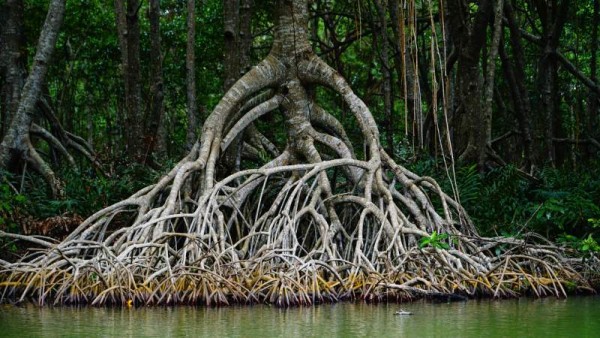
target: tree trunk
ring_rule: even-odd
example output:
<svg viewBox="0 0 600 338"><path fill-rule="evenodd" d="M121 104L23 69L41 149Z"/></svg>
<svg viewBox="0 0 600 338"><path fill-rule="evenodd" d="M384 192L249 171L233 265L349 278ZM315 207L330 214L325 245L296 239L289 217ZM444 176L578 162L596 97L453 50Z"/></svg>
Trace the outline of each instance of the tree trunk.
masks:
<svg viewBox="0 0 600 338"><path fill-rule="evenodd" d="M85 156L96 169L103 171L90 145L83 139L66 131L60 122L43 93L48 65L52 55L65 11L65 1L55 0L50 2L47 16L41 31L32 67L27 78L23 78L25 64L24 55L14 54L12 60L4 60L21 69L12 71L14 76L18 75L26 81L23 88L13 86L13 91L18 91L21 95L16 110L12 114L11 123L3 137L0 147L0 166L13 172L17 172L26 165L41 174L51 189L53 197L58 198L64 197L63 184L50 167L33 146L30 136L34 136L46 142L50 150L50 157L53 162L57 162L59 156L66 159L73 170L78 171L76 162L67 149L71 149ZM14 33L22 32L22 27L18 27L22 21L14 20L8 24L13 25ZM39 120L44 121L49 126L48 130L35 122Z"/></svg>
<svg viewBox="0 0 600 338"><path fill-rule="evenodd" d="M127 28L127 19L126 0L114 0L117 33L119 44L121 62L119 70L122 76L123 97L117 98L117 111L116 124L114 129L119 131L118 137L122 138L123 143L125 143L125 149L127 149L127 123L125 122L127 118L126 101L129 96L129 91L127 71L128 67ZM119 149L121 152L123 149Z"/></svg>
<svg viewBox="0 0 600 338"><path fill-rule="evenodd" d="M225 72L224 85L224 89L227 90L245 73L250 64L250 52L252 41L251 27L252 7L253 0L224 0L224 33L225 45L224 66ZM244 137L251 137L254 135L248 135L240 134L232 144L234 145L224 154L225 162L225 167L230 168L231 172L239 171L243 149L243 141ZM259 131L255 128L250 128L245 132L253 134Z"/></svg>
<svg viewBox="0 0 600 338"><path fill-rule="evenodd" d="M400 4L399 0L392 0L387 2L390 15L392 31L394 36L393 45L395 45L394 60L398 81L398 87L404 98L404 112L405 118L404 122L405 126L405 135L408 136L408 112L413 110L408 108L409 106L407 87L408 89L406 71L407 67L406 63L406 39L405 35L403 10L400 9Z"/></svg>
<svg viewBox="0 0 600 338"><path fill-rule="evenodd" d="M590 49L590 80L598 86L598 79L597 75L598 71L597 61L598 53L598 32L600 24L600 0L594 0L594 6L592 22L592 30L590 42L591 42ZM587 110L588 120L587 124L588 128L587 133L587 137L596 137L599 135L598 131L600 112L599 101L600 97L595 90L590 89L588 96L588 103Z"/></svg>
<svg viewBox="0 0 600 338"><path fill-rule="evenodd" d="M224 60L223 64L224 68L224 82L223 86L224 90L228 90L231 86L239 77L239 61L237 48L238 46L239 28L239 0L223 0L224 33Z"/></svg>
<svg viewBox="0 0 600 338"><path fill-rule="evenodd" d="M554 167L557 163L557 155L553 137L560 136L562 127L558 110L558 103L560 100L558 93L558 67L557 60L555 55L567 15L568 11L569 0L562 0L559 4L558 0L553 0L548 2L534 1L539 14L542 27L542 38L541 43L542 49L539 61L538 70L538 85L540 96L539 114L543 117L543 124L542 128L544 132L543 152L547 162Z"/></svg>
<svg viewBox="0 0 600 338"><path fill-rule="evenodd" d="M381 0L374 0L379 20L379 33L381 37L381 46L380 53L381 69L383 76L383 82L382 87L384 103L385 128L387 145L385 150L394 158L394 136L395 122L393 113L392 86L392 76L389 58L389 52L388 25L385 11Z"/></svg>
<svg viewBox="0 0 600 338"><path fill-rule="evenodd" d="M144 126L142 115L141 82L140 59L140 42L139 11L141 4L139 0L115 0L115 8L120 49L121 49L121 67L124 81L125 111L123 134L125 139L126 153L130 160L137 162L143 162L146 149L143 132Z"/></svg>
<svg viewBox="0 0 600 338"><path fill-rule="evenodd" d="M150 6L148 11L148 15L150 26L150 41L151 45L150 52L150 80L151 78L150 91L149 110L147 114L145 130L145 151L142 163L154 163L152 156L155 151L160 157L166 154L165 144L167 140L159 140L159 137L165 133L159 133L159 128L164 124L164 107L163 103L164 97L164 87L162 65L162 60L160 30L160 7L159 0L150 0Z"/></svg>
<svg viewBox="0 0 600 338"><path fill-rule="evenodd" d="M247 70L250 65L250 52L252 41L251 24L253 0L223 0L224 18L224 40L225 44L224 59L224 67L225 71L224 84L224 89L228 90L234 82L238 80Z"/></svg>
<svg viewBox="0 0 600 338"><path fill-rule="evenodd" d="M425 142L425 123L424 114L422 110L422 99L420 78L421 76L418 64L419 55L417 45L418 38L417 19L415 4L407 1L406 6L402 6L399 0L388 1L388 3L394 40L397 47L394 54L396 71L401 92L404 99L404 115L405 135L409 143L423 149Z"/></svg>
<svg viewBox="0 0 600 338"><path fill-rule="evenodd" d="M346 80L314 53L308 39L308 0L278 0L273 45L270 54L230 87L205 122L202 135L189 154L161 179L126 199L93 214L59 245L36 238L26 238L49 249L21 263L11 264L0 260L1 294L35 298L42 304L46 299L74 303L196 304L265 303L287 306L351 298L373 300L389 298L402 299L421 296L456 293L469 295L514 296L518 290L564 296L563 283L589 288L585 279L564 263L559 250L544 242L543 249L519 239L480 238L460 205L442 191L434 179L418 176L395 162L380 145L377 125L367 106L353 91ZM222 178L221 155L254 121L271 112L281 115L287 135L282 153L245 169ZM307 93L317 86L325 86L340 96L350 112L348 118L358 127L364 152L357 157L341 123ZM114 231L115 215L132 212L131 224ZM344 176L332 182L338 169ZM505 248L506 253L497 254L497 247ZM527 284L514 284L526 278Z"/></svg>
<svg viewBox="0 0 600 338"><path fill-rule="evenodd" d="M504 5L505 13L510 34L510 43L513 54L514 67L512 67L502 45L500 51L504 66L505 75L507 79L515 107L520 130L522 135L524 159L523 165L526 171L530 171L537 162L537 160L534 156L532 131L531 110L530 98L526 84L525 65L525 57L523 47L521 43L521 33L510 1L506 1Z"/></svg>
<svg viewBox="0 0 600 338"><path fill-rule="evenodd" d="M187 99L186 104L187 120L186 149L190 151L197 139L198 117L196 98L196 81L195 74L196 70L195 65L195 44L196 28L195 19L196 9L195 0L187 0L187 12L188 12L186 24L187 28L186 59L186 95Z"/></svg>
<svg viewBox="0 0 600 338"><path fill-rule="evenodd" d="M140 42L139 11L142 3L138 0L127 0L126 13L127 32L126 36L127 42L127 63L126 74L127 80L126 85L128 89L126 97L126 103L127 115L125 120L126 124L126 136L127 154L131 159L140 163L144 161L144 153L146 148L144 140L143 129L144 124L142 110L141 85L140 54Z"/></svg>
<svg viewBox="0 0 600 338"><path fill-rule="evenodd" d="M8 125L18 109L22 89L25 76L24 71L26 63L26 55L22 52L26 49L22 48L24 36L23 31L23 0L7 0L0 8L0 74L2 81L2 85L0 89L0 136L4 135L8 129Z"/></svg>
<svg viewBox="0 0 600 338"><path fill-rule="evenodd" d="M482 50L486 42L486 29L488 25L488 20L492 11L492 0L487 0L480 2L472 22L468 22L468 8L460 1L450 1L447 5L447 20L455 48L459 54L457 64L457 97L462 113L456 126L455 148L460 155L458 161L473 162L478 163L481 171L483 169L482 164L487 145L484 131L481 125L482 120L483 80L479 65Z"/></svg>
<svg viewBox="0 0 600 338"><path fill-rule="evenodd" d="M248 71L251 66L251 50L253 38L251 29L254 1L255 0L240 0L239 9L239 38L238 42L239 48L238 53L239 61L238 78L244 75Z"/></svg>
<svg viewBox="0 0 600 338"><path fill-rule="evenodd" d="M25 160L36 170L42 174L51 187L54 196L64 196L62 184L48 165L35 150L30 142L29 131L36 114L36 107L44 83L48 65L53 52L65 11L65 0L53 0L50 4L44 25L41 31L32 67L24 86L18 108L0 145L0 166L4 168L14 168L21 160Z"/></svg>
<svg viewBox="0 0 600 338"><path fill-rule="evenodd" d="M488 54L484 88L483 99L483 133L481 142L485 143L482 148L480 146L478 164L480 168L484 166L487 155L487 147L491 148L492 132L492 121L493 101L495 85L495 80L496 59L498 52L503 25L502 21L503 17L503 0L495 0L494 9L493 8L494 18L492 25L492 39Z"/></svg>

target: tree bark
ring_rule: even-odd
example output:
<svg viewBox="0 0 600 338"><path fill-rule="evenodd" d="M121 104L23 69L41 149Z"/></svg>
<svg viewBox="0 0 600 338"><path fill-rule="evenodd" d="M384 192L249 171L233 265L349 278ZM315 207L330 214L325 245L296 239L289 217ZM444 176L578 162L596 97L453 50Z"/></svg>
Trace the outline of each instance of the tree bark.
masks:
<svg viewBox="0 0 600 338"><path fill-rule="evenodd" d="M41 31L32 67L23 88L18 108L0 145L0 166L4 168L13 168L19 161L24 160L31 164L33 168L42 174L51 187L54 196L64 196L62 184L48 165L39 155L32 146L29 136L29 131L36 114L36 105L39 100L50 60L53 53L65 12L65 0L52 0L49 5L48 13Z"/></svg>
<svg viewBox="0 0 600 338"><path fill-rule="evenodd" d="M542 127L544 134L543 151L545 159L550 165L555 166L557 161L557 155L555 145L553 141L554 137L560 137L562 127L558 110L558 104L560 100L558 93L558 70L557 59L555 53L557 49L567 15L569 6L569 0L553 0L549 2L538 0L533 2L538 12L542 28L541 44L542 48L539 60L538 77L538 88L540 95L539 115L543 117L544 124Z"/></svg>
<svg viewBox="0 0 600 338"><path fill-rule="evenodd" d="M423 148L425 145L426 134L425 127L426 122L424 116L422 101L421 79L422 75L419 66L419 53L417 45L418 37L417 16L415 4L411 2L407 2L405 7L399 0L393 0L388 2L392 30L394 37L393 41L396 46L394 55L396 72L398 79L398 90L401 94L404 100L404 114L405 136L413 146ZM428 89L424 88L423 92L427 93Z"/></svg>
<svg viewBox="0 0 600 338"><path fill-rule="evenodd" d="M484 143L483 147L480 147L478 157L478 164L480 168L484 166L487 155L487 147L491 147L492 131L493 93L494 95L495 81L496 57L497 57L503 25L502 21L503 17L503 0L495 0L493 12L494 14L492 25L492 39L488 54L483 97L483 133L481 142Z"/></svg>
<svg viewBox="0 0 600 338"><path fill-rule="evenodd" d="M150 50L150 77L151 81L150 88L150 95L148 116L145 128L145 151L142 163L153 163L152 155L156 152L160 156L165 155L166 151L165 147L166 140L159 140L159 137L165 134L158 132L164 122L164 86L162 66L162 59L160 29L160 5L159 0L150 0L148 14L150 26L150 41L151 45Z"/></svg>
<svg viewBox="0 0 600 338"><path fill-rule="evenodd" d="M394 63L398 80L398 90L402 93L404 100L404 113L405 117L404 121L405 127L405 136L408 136L408 112L413 110L408 107L413 105L408 100L406 69L407 71L406 47L406 43L404 17L404 13L402 9L400 9L400 0L391 0L387 2L390 15L392 31L394 36L393 43L395 46L394 59Z"/></svg>
<svg viewBox="0 0 600 338"><path fill-rule="evenodd" d="M510 43L513 54L514 67L512 67L503 47L501 45L500 52L504 67L505 75L509 84L514 103L520 130L522 135L524 158L524 166L527 172L537 161L534 155L532 131L531 110L529 91L526 85L525 64L525 57L523 47L521 43L521 32L517 23L512 5L510 1L505 1L504 6L507 23L510 33Z"/></svg>
<svg viewBox="0 0 600 338"><path fill-rule="evenodd" d="M252 10L253 0L224 0L223 6L224 10L224 34L225 44L224 67L225 71L224 78L224 89L227 90L244 74L250 65L250 52L252 41L251 26ZM224 156L225 160L225 166L229 168L234 172L239 170L243 148L244 132L236 137L232 147L228 149ZM245 133L257 132L257 128L249 128Z"/></svg>
<svg viewBox="0 0 600 338"><path fill-rule="evenodd" d="M127 153L131 159L137 162L143 163L146 149L144 135L143 131L144 127L142 109L141 86L140 51L140 40L139 11L142 3L138 0L127 0L127 13L126 17L127 29L127 65L126 72L127 80L126 85L128 89L126 97L126 107L127 111L126 122L126 137Z"/></svg>
<svg viewBox="0 0 600 338"><path fill-rule="evenodd" d="M479 65L481 54L486 42L486 29L488 25L488 21L492 8L492 0L481 1L472 22L468 22L469 10L462 1L452 0L447 3L447 20L454 46L459 54L457 64L457 98L463 115L458 118L458 125L455 125L456 134L455 141L455 148L460 155L458 161L474 162L479 163L481 171L481 158L486 149L486 142L481 124L482 118L483 79Z"/></svg>
<svg viewBox="0 0 600 338"><path fill-rule="evenodd" d="M594 8L593 12L590 52L590 80L598 86L598 67L597 63L598 51L598 32L600 24L600 0L594 0ZM600 94L596 91L590 89L588 96L587 123L587 133L588 137L596 137L599 135L598 130L600 113L599 104Z"/></svg>
<svg viewBox="0 0 600 338"><path fill-rule="evenodd" d="M142 112L141 85L140 54L140 41L139 12L141 5L140 0L115 0L115 8L120 49L121 49L121 68L123 73L125 100L125 114L124 121L125 125L122 129L126 147L125 151L126 155L130 160L142 163L144 159L145 152L147 148L144 143L144 125Z"/></svg>
<svg viewBox="0 0 600 338"><path fill-rule="evenodd" d="M7 0L0 8L0 76L2 83L0 90L0 136L4 135L8 129L8 125L18 109L22 89L25 76L24 71L26 64L26 55L24 54L23 41L24 37L23 30L23 0Z"/></svg>
<svg viewBox="0 0 600 338"><path fill-rule="evenodd" d="M196 97L195 58L195 47L196 25L195 21L196 7L195 0L187 0L187 19L186 23L187 27L186 58L186 102L187 122L186 145L186 149L190 151L197 139L198 115Z"/></svg>
<svg viewBox="0 0 600 338"><path fill-rule="evenodd" d="M394 158L394 135L395 123L393 111L392 88L392 76L389 58L389 50L388 25L385 10L381 0L374 0L379 20L379 31L381 38L381 48L380 53L381 69L383 76L383 80L382 87L384 102L385 129L387 145L385 150Z"/></svg>
<svg viewBox="0 0 600 338"><path fill-rule="evenodd" d="M239 38L238 42L239 48L239 70L238 78L244 75L248 71L251 66L251 50L253 38L251 29L254 1L255 0L240 0L239 9Z"/></svg>
<svg viewBox="0 0 600 338"><path fill-rule="evenodd" d="M250 52L252 41L251 24L253 0L223 0L224 18L224 40L225 44L224 59L224 67L225 71L224 84L224 89L226 90L245 73L250 65Z"/></svg>
<svg viewBox="0 0 600 338"><path fill-rule="evenodd" d="M114 0L115 12L115 17L120 53L121 64L119 69L122 77L123 96L117 99L117 112L116 121L114 129L119 131L119 133L114 133L117 138L122 138L123 143L127 144L127 135L128 131L126 131L127 112L126 103L129 96L128 75L127 76L128 63L127 30L127 19L126 0ZM119 139L114 143L118 144L121 143Z"/></svg>
<svg viewBox="0 0 600 338"><path fill-rule="evenodd" d="M223 64L224 68L224 82L223 86L224 90L228 90L231 86L239 77L239 60L237 46L238 48L239 26L239 0L223 0L224 33L224 60Z"/></svg>

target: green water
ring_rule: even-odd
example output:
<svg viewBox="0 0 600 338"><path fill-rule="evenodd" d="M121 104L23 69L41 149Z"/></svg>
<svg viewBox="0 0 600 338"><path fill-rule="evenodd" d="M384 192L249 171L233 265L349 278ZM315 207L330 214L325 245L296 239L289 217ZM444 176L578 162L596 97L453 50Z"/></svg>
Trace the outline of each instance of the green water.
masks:
<svg viewBox="0 0 600 338"><path fill-rule="evenodd" d="M600 297L578 297L565 300L549 299L530 299L491 301L471 301L447 304L436 304L421 302L401 304L382 304L374 305L350 303L287 309L281 309L265 306L213 308L194 307L124 308L54 308L0 306L0 337L226 337L461 337L600 337ZM413 316L394 316L394 311L400 308L412 311Z"/></svg>

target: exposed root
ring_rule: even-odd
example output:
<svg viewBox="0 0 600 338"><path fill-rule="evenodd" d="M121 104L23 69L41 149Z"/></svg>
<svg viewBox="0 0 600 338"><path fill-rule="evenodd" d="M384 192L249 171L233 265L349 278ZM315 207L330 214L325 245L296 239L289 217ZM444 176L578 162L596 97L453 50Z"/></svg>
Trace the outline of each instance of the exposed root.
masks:
<svg viewBox="0 0 600 338"><path fill-rule="evenodd" d="M218 304L266 302L284 306L334 301L351 298L378 299L402 299L439 294L458 294L472 296L510 297L525 294L565 297L568 290L588 287L582 277L565 262L561 250L546 243L532 244L516 239L488 239L463 234L468 224L457 222L460 212L447 203L448 197L427 185L428 180L402 179L406 173L401 166L395 166L393 176L387 177L387 185L374 184L376 192L369 198L356 192L359 188L350 184L323 199L326 173L336 168L353 167L366 176L375 170L369 162L350 159L337 159L313 164L282 165L239 172L216 183L213 188L194 196L175 195L173 203L168 189L183 190L176 182L178 177L187 176L190 181L198 170L192 161L181 162L162 182L90 217L63 242L57 245L47 244L48 250L33 253L18 263L4 263L1 282L5 298L22 300L32 298L42 304L49 300L54 303L123 304L132 299L136 304ZM450 234L444 241L448 249L431 246L419 248L419 241L434 232ZM110 228L110 222L121 213L134 214L137 220L129 227L115 230ZM448 210L444 218L434 212L445 204ZM418 205L421 193L427 204ZM498 255L494 252L499 246L504 251ZM334 225L330 215L339 217Z"/></svg>
<svg viewBox="0 0 600 338"><path fill-rule="evenodd" d="M104 209L91 216L60 244L55 245L36 239L46 250L33 252L16 263L1 262L0 283L4 299L33 299L40 303L127 304L219 304L264 302L285 306L360 298L370 300L449 295L511 297L525 294L564 297L568 291L590 288L585 279L575 270L559 248L533 237L529 240L479 237L461 205L444 193L433 179L416 175L394 161L380 146L377 126L368 108L354 93L343 78L311 52L307 39L301 37L306 11L293 2L294 10L286 14L284 9L292 4L284 1L272 54L230 88L207 120L201 138L188 155L154 185L146 187L129 198ZM269 147L274 158L255 169L246 169L222 178L217 168L222 153L263 115L281 113L285 119L288 138L284 145ZM340 94L362 131L362 148L352 144L339 121L319 107L306 92L307 87L321 84ZM129 227L114 229L114 219L131 219ZM256 150L268 143L252 141L247 134L245 140ZM295 42L294 46L280 43L284 39ZM355 149L366 149L357 156Z"/></svg>

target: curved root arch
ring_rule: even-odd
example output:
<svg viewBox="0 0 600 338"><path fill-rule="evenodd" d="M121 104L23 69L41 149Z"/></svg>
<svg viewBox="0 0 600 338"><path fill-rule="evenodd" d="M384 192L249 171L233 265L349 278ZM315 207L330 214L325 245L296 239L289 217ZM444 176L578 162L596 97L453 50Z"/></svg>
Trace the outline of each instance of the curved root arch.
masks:
<svg viewBox="0 0 600 338"><path fill-rule="evenodd" d="M157 183L91 216L62 243L55 245L36 238L36 243L49 249L34 253L15 264L3 262L2 283L5 297L65 303L121 304L131 301L146 304L185 303L226 304L232 302L268 302L280 305L304 304L354 297L364 298L430 296L453 294L507 296L528 292L538 295L566 295L565 285L588 287L585 281L564 261L561 250L549 244L529 245L524 240L479 238L462 207L443 192L433 179L416 175L397 163L380 148L377 125L366 105L356 96L345 80L310 51L308 41L301 40L304 8L294 7L292 13L281 14L272 54L240 79L224 96L204 125L202 137L189 154ZM323 85L340 94L362 131L365 157L359 160L342 124L307 93L308 86ZM278 155L258 168L240 171L225 177L218 172L220 156L240 138L238 154L264 152ZM253 125L255 121L270 113L280 112L286 121L287 141L282 152ZM128 219L132 224L115 230L115 219ZM293 33L295 44L287 46L279 40Z"/></svg>
<svg viewBox="0 0 600 338"><path fill-rule="evenodd" d="M67 240L41 253L35 253L22 262L9 265L12 272L4 282L5 297L32 296L43 303L48 297L57 303L120 304L132 300L140 304L185 303L226 304L232 302L269 302L281 305L304 304L354 297L378 298L383 295L401 297L450 294L512 296L528 291L538 295L565 295L563 285L579 278L577 272L565 267L559 251L550 245L528 245L523 241L504 239L485 239L463 235L461 224L451 221L452 217L459 219L460 210L428 180L409 179L403 185L401 176L409 173L397 165L389 185L375 188L389 193L374 194L371 200L355 192L357 186L349 185L339 189L327 200L323 198L322 177L332 170L350 167L364 174L374 170L369 162L352 159L336 159L312 164L280 165L238 172L217 183L188 203L181 194L173 204L187 206L169 214L164 213L169 203L158 195L168 196L168 187L174 187L175 176L165 184L166 190L150 198L153 186L92 217ZM137 213L137 219L131 226L110 232L110 222L121 213ZM429 237L435 226L437 232L452 234L442 241L448 248L430 246L419 248L420 239ZM428 200L441 206L446 199L448 219L436 214L431 203L420 207L415 201L417 194L427 194ZM149 199L162 204L149 208L143 206ZM491 254L497 247L507 251L500 255ZM338 216L337 225L330 220L333 214ZM429 220L424 224L417 223L417 219Z"/></svg>

